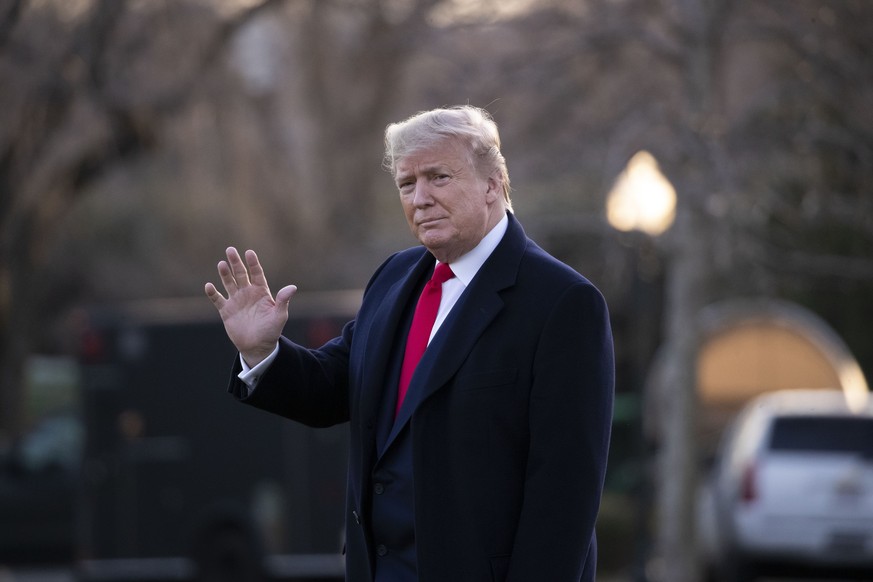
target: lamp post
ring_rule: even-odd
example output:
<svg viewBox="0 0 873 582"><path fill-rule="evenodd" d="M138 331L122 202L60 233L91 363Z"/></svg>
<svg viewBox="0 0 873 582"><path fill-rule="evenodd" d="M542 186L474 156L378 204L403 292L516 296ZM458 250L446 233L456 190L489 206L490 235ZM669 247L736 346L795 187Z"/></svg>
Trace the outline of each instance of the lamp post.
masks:
<svg viewBox="0 0 873 582"><path fill-rule="evenodd" d="M660 170L656 159L647 151L640 151L632 157L615 182L607 197L606 204L607 220L614 229L621 232L628 248L629 284L626 289L623 321L627 321L623 345L619 348L625 354L624 383L630 386L634 398L641 403L651 400L645 395L648 372L661 338L661 316L664 306L662 278L664 270L654 241L672 226L676 216L676 193L673 186ZM652 492L650 439L646 435L644 418L641 414L633 429L636 467L634 504L637 524L648 524L653 500ZM644 526L636 532L636 551L632 566L634 580L642 582L648 579L647 564L650 556L651 532Z"/></svg>

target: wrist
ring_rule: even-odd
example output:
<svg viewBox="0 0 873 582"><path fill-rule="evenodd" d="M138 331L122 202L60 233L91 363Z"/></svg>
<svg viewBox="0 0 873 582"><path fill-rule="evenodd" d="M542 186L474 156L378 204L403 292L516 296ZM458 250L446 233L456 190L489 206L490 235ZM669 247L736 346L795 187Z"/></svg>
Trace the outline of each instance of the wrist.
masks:
<svg viewBox="0 0 873 582"><path fill-rule="evenodd" d="M279 345L277 340L273 345L258 349L240 351L240 356L242 359L244 364L249 367L249 369L255 368L267 360L272 360L278 352Z"/></svg>

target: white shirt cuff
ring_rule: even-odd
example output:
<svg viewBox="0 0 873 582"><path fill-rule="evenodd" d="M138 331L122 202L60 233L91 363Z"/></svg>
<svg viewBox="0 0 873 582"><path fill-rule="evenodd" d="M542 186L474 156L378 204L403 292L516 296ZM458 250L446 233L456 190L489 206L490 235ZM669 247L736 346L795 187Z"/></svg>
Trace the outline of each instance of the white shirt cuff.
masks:
<svg viewBox="0 0 873 582"><path fill-rule="evenodd" d="M238 378L249 388L249 396L255 388L260 378L266 371L278 355L279 345L277 341L276 346L269 356L253 367L249 367L241 355L239 357L242 369L242 371L238 374Z"/></svg>

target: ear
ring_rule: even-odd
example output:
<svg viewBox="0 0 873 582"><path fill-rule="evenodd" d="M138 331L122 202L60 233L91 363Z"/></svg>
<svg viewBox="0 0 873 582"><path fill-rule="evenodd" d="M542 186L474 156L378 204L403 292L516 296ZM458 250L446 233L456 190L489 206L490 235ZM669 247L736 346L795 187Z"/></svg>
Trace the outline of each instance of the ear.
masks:
<svg viewBox="0 0 873 582"><path fill-rule="evenodd" d="M503 197L502 186L502 181L499 176L499 172L495 170L486 180L486 199L489 204L491 204Z"/></svg>

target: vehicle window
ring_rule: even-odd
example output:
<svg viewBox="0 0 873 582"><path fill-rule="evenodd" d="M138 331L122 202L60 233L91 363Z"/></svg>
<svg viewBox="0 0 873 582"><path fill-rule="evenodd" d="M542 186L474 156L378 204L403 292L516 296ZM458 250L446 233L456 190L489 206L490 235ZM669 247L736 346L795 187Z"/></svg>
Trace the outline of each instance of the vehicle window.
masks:
<svg viewBox="0 0 873 582"><path fill-rule="evenodd" d="M775 419L769 446L771 450L782 451L833 452L857 454L873 459L873 418L800 417L783 417Z"/></svg>
<svg viewBox="0 0 873 582"><path fill-rule="evenodd" d="M78 466L84 442L84 432L80 422L76 417L66 415L43 419L35 429L24 437L19 445L20 461L28 471L37 471L53 468L72 470Z"/></svg>

